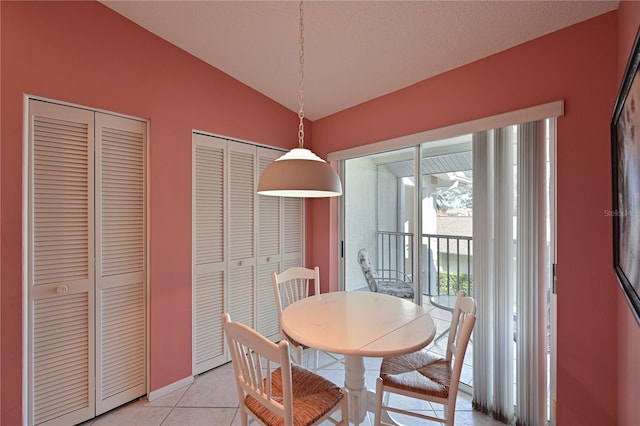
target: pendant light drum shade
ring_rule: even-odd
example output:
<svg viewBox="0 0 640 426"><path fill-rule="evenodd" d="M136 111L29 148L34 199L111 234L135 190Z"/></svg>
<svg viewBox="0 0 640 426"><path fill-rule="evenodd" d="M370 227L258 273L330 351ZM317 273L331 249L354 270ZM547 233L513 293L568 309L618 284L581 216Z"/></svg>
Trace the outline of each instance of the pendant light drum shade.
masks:
<svg viewBox="0 0 640 426"><path fill-rule="evenodd" d="M302 0L299 5L300 17L299 25L300 37L300 51L299 56L300 70L299 93L299 124L298 129L299 147L293 149L276 160L267 167L260 177L258 185L258 194L273 196L311 198L330 197L342 195L342 189L340 180L337 174L329 164L309 150L304 147L304 114L303 107L304 103L303 92L304 63L303 6Z"/></svg>
<svg viewBox="0 0 640 426"><path fill-rule="evenodd" d="M314 198L338 196L342 194L341 182L336 172L330 165L307 149L303 148L295 148L273 162L265 169L260 178L258 186L258 194L274 196Z"/></svg>

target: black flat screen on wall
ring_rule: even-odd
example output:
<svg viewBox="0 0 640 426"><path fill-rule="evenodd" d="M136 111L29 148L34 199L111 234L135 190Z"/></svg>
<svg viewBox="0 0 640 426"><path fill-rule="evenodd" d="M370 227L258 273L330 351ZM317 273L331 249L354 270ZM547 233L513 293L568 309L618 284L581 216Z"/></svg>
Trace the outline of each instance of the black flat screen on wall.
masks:
<svg viewBox="0 0 640 426"><path fill-rule="evenodd" d="M613 209L610 213L613 220L613 248L614 268L620 284L636 318L640 324L640 127L640 79L638 75L640 59L639 32L635 41L616 103L611 124L612 156Z"/></svg>

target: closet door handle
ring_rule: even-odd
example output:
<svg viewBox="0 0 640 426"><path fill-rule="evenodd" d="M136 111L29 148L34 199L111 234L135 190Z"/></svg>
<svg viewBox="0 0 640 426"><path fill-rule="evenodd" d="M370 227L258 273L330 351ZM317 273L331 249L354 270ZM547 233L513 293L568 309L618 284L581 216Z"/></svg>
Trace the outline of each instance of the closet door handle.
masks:
<svg viewBox="0 0 640 426"><path fill-rule="evenodd" d="M61 295L66 293L69 291L69 287L66 285L60 285L56 290L57 293Z"/></svg>

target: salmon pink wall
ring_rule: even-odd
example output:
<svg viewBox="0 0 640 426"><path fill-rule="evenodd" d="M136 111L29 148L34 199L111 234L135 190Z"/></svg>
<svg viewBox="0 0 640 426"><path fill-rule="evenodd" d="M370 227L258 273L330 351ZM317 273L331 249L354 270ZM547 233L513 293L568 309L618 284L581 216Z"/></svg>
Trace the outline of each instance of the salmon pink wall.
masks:
<svg viewBox="0 0 640 426"><path fill-rule="evenodd" d="M557 136L558 357L558 384L557 425L614 425L617 420L617 322L615 313L620 306L618 288L612 271L611 237L611 220L604 213L611 205L610 149L609 124L617 88L617 13L611 12L416 84L412 86L314 122L314 151L325 158L329 152L411 134L562 99L565 103L565 115L558 119ZM314 257L322 270L334 261L333 247L324 244L325 238L314 239ZM337 229L327 222L314 220L315 235L337 234ZM333 200L329 203L314 205L314 218L328 216L330 207L338 202Z"/></svg>
<svg viewBox="0 0 640 426"><path fill-rule="evenodd" d="M1 292L1 402L0 424L13 425L22 423L22 255L22 160L23 94L30 94L148 119L150 123L149 166L150 245L150 388L154 391L192 374L191 337L191 131L195 129L259 143L287 148L297 145L297 115L255 91L160 39L97 2L17 2L1 1L0 5L1 23L1 164Z"/></svg>
<svg viewBox="0 0 640 426"><path fill-rule="evenodd" d="M23 93L27 93L150 119L150 267L151 387L153 391L191 374L191 129L196 129L285 148L296 146L297 115L140 28L101 5L93 2L43 3L1 1L0 6L1 77L0 158L0 340L0 424L21 424L21 336L22 117ZM640 378L637 365L640 334L611 272L611 223L602 213L610 207L609 121L620 78L639 20L638 6L621 3L619 39L615 12L566 29L313 123L314 151L325 159L328 152L417 132L564 98L566 115L558 120L558 252L559 272L558 425L639 424L636 397ZM321 266L323 291L333 287L337 273L337 199L308 201L308 263Z"/></svg>
<svg viewBox="0 0 640 426"><path fill-rule="evenodd" d="M618 297L618 390L618 424L622 426L631 426L640 425L640 411L638 407L638 396L640 392L640 326L633 315L621 290ZM630 56L640 23L640 3L636 2L625 1L620 3L618 11L618 53L617 84L620 85Z"/></svg>

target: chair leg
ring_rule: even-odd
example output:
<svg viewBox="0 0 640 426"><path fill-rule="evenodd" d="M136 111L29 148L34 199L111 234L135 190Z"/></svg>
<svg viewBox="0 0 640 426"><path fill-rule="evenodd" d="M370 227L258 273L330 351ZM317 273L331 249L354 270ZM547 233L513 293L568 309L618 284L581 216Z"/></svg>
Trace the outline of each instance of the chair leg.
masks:
<svg viewBox="0 0 640 426"><path fill-rule="evenodd" d="M455 414L455 405L450 403L445 407L445 413L444 413L446 421L446 425L449 426L454 426Z"/></svg>
<svg viewBox="0 0 640 426"><path fill-rule="evenodd" d="M314 367L313 371L316 372L318 371L319 367L319 358L320 352L318 349L314 349Z"/></svg>
<svg viewBox="0 0 640 426"><path fill-rule="evenodd" d="M350 423L349 418L349 409L348 411L349 395L347 388L343 388L344 396L342 402L342 406L341 413L342 417L341 420L340 425L349 426Z"/></svg>
<svg viewBox="0 0 640 426"><path fill-rule="evenodd" d="M241 405L239 409L239 411L241 426L247 426L249 422L248 421L248 416L246 412L244 406Z"/></svg>
<svg viewBox="0 0 640 426"><path fill-rule="evenodd" d="M303 351L302 347L295 347L291 354L291 356L296 364L300 366L303 366Z"/></svg>

